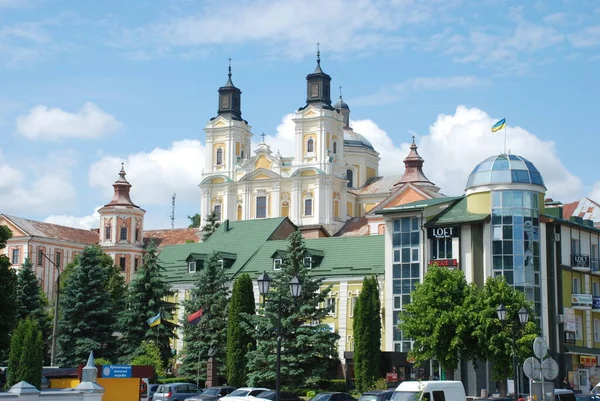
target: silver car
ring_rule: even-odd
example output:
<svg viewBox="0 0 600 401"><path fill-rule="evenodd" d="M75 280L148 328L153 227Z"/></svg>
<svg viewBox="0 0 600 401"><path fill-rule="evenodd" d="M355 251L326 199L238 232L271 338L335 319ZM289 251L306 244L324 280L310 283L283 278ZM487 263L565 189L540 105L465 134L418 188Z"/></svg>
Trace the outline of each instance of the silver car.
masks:
<svg viewBox="0 0 600 401"><path fill-rule="evenodd" d="M187 398L199 394L203 391L194 384L186 383L174 383L164 384L160 385L156 391L153 396L153 401L183 401Z"/></svg>

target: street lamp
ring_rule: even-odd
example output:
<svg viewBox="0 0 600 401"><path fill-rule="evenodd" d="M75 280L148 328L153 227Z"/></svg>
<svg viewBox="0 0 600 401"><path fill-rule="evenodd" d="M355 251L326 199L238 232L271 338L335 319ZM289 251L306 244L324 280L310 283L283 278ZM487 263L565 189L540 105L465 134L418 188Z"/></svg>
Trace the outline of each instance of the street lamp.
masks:
<svg viewBox="0 0 600 401"><path fill-rule="evenodd" d="M282 294L280 292L278 297L275 301L278 305L277 347L276 352L276 388L275 401L280 401L280 379L281 357L281 351L282 337L281 332L282 326L281 322L282 316ZM267 274L264 271L259 277L257 281L260 295L263 297L263 303L267 301L266 297L270 288L271 280ZM296 299L300 296L302 285L298 276L293 276L289 283L289 286L292 297Z"/></svg>
<svg viewBox="0 0 600 401"><path fill-rule="evenodd" d="M51 346L51 356L50 365L54 367L56 354L57 334L58 317L59 307L60 285L60 268L43 252L39 253L46 259L55 267L57 271L56 284L56 294L54 315L53 326L53 330Z"/></svg>
<svg viewBox="0 0 600 401"><path fill-rule="evenodd" d="M518 375L518 366L516 344L516 328L515 323L510 323L512 336L513 364L514 397L516 401L517 401L519 396ZM502 322L503 326L507 317L507 311L504 304L502 302L497 308L497 313L498 319ZM522 307L518 312L518 318L521 325L524 326L527 322L529 318L529 314L526 308Z"/></svg>

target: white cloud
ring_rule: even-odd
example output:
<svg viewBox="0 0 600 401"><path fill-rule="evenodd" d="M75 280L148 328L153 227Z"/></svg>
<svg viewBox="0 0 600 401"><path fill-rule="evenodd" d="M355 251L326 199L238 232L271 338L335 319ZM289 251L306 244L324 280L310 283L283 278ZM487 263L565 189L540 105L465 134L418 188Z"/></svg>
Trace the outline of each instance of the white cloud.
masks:
<svg viewBox="0 0 600 401"><path fill-rule="evenodd" d="M115 117L105 112L93 103L87 101L78 112L73 113L57 108L52 108L42 105L38 105L31 109L27 115L18 116L16 124L17 126L17 132L30 139L39 139L54 140L64 138L98 138L117 131L124 126Z"/></svg>
<svg viewBox="0 0 600 401"><path fill-rule="evenodd" d="M595 25L584 29L580 32L569 36L571 43L576 47L589 47L596 46L600 44L600 25Z"/></svg>
<svg viewBox="0 0 600 401"><path fill-rule="evenodd" d="M27 170L33 170L29 175L25 169L17 169L4 160L1 149L0 150L0 204L2 209L0 213L15 214L46 213L44 212L69 210L77 195L75 187L71 183L70 170L71 164L58 155L51 155L45 160L36 165L29 165Z"/></svg>
<svg viewBox="0 0 600 401"><path fill-rule="evenodd" d="M47 217L44 221L48 223L56 224L71 227L86 229L99 228L99 220L100 216L98 212L101 206L98 206L91 215L80 217L64 214L57 214L59 215L52 214Z"/></svg>
<svg viewBox="0 0 600 401"><path fill-rule="evenodd" d="M295 127L292 120L295 114L293 113L289 113L283 117L279 125L277 126L275 135L266 134L265 139L265 143L270 146L270 148L274 155L279 151L282 156L287 157L294 157L294 145ZM261 137L255 133L252 143L252 148L255 149L262 141L262 137Z"/></svg>
<svg viewBox="0 0 600 401"><path fill-rule="evenodd" d="M118 177L121 166L121 161L125 163L126 178L132 184L131 195L133 202L142 207L146 205L165 205L170 204L172 194L176 192L178 201L200 203L200 192L198 185L201 179L202 168L204 164L205 148L199 140L189 140L174 141L169 149L156 148L149 152L141 152L129 155L123 159L115 156L106 156L89 167L89 182L92 187L100 188L108 203L113 194L112 185Z"/></svg>

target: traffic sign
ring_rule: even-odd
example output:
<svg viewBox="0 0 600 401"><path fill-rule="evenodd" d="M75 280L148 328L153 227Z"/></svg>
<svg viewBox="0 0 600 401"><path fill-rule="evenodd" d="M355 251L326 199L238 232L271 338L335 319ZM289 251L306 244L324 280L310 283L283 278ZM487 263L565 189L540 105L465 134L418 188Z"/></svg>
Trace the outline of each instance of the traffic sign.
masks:
<svg viewBox="0 0 600 401"><path fill-rule="evenodd" d="M540 363L537 359L533 357L528 357L525 361L523 365L523 371L526 376L531 379L535 380L541 378L541 367Z"/></svg>
<svg viewBox="0 0 600 401"><path fill-rule="evenodd" d="M542 371L542 373L545 379L549 380L553 380L554 379L558 376L559 368L557 362L551 357L544 360L541 365Z"/></svg>
<svg viewBox="0 0 600 401"><path fill-rule="evenodd" d="M546 356L548 349L548 347L546 341L541 337L536 337L533 343L533 350L536 357L541 360Z"/></svg>

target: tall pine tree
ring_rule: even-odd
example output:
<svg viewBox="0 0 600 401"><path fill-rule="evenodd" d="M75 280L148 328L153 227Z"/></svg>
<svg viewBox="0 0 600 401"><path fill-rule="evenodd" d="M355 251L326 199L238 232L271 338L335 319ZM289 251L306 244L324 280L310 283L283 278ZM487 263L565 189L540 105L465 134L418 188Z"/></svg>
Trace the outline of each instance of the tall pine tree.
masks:
<svg viewBox="0 0 600 401"><path fill-rule="evenodd" d="M373 387L380 374L379 370L381 353L381 307L378 284L376 277L366 277L363 281L362 290L358 298L354 313L353 329L354 333L354 365L357 391L363 392Z"/></svg>
<svg viewBox="0 0 600 401"><path fill-rule="evenodd" d="M303 263L306 250L300 231L290 234L287 255L281 270L271 275L272 282L267 301L261 309L259 314L251 317L251 325L245 327L248 331L255 327L256 348L248 353L249 384L274 387L275 383L276 350L278 313L280 307L282 316L281 379L282 386L296 387L308 383L314 383L327 376L331 366L338 362L336 343L339 336L328 329L322 322L332 308L322 307L330 291L330 287L320 288L323 280L311 276L310 271ZM302 290L298 299L294 300L290 292L289 283L293 276L298 276L302 284Z"/></svg>
<svg viewBox="0 0 600 401"><path fill-rule="evenodd" d="M122 338L119 341L119 349L122 363L129 363L133 357L138 356L139 350L143 342L153 341L159 347L162 363L162 368L166 367L171 355L170 339L177 337L175 333L177 325L169 321L175 316L177 304L165 300L174 294L162 273L166 270L158 264L157 250L152 242L145 248L144 261L129 285L125 302L126 306L119 315L118 324ZM161 313L161 322L158 326L150 327L147 320Z"/></svg>
<svg viewBox="0 0 600 401"><path fill-rule="evenodd" d="M241 322L247 322L247 316L251 316L255 314L255 305L252 280L248 274L243 274L235 281L229 305L227 339L227 356L226 360L227 372L227 381L231 386L241 387L247 382L247 367L245 361L248 350L253 347L254 342L252 332L244 329Z"/></svg>
<svg viewBox="0 0 600 401"><path fill-rule="evenodd" d="M203 242L207 241L214 232L219 227L220 223L218 220L219 216L213 211L212 211L206 215L205 220L205 225L201 227L202 240Z"/></svg>
<svg viewBox="0 0 600 401"><path fill-rule="evenodd" d="M42 333L39 328L37 321L33 318L28 318L24 320L21 320L11 339L10 355L9 359L7 383L9 387L22 381L26 381L41 390L43 359L43 344Z"/></svg>
<svg viewBox="0 0 600 401"><path fill-rule="evenodd" d="M105 264L105 254L98 246L87 246L78 257L78 264L67 277L61 292L60 304L59 333L57 340L58 346L58 363L63 366L76 366L80 363L85 363L91 350L96 356L110 359L114 356L113 351L116 347L116 339L113 335L116 324L115 308L111 294L107 289L111 271Z"/></svg>
<svg viewBox="0 0 600 401"><path fill-rule="evenodd" d="M37 322L42 334L42 338L48 338L50 334L50 329L51 317L48 312L48 301L46 296L38 281L34 271L33 266L29 258L26 258L18 273L17 288L17 308L18 318L21 320L31 317Z"/></svg>
<svg viewBox="0 0 600 401"><path fill-rule="evenodd" d="M17 275L12 267L9 258L5 255L0 254L0 347L0 364L5 365L8 358L10 343L10 334L15 327L17 320L16 293L17 283ZM6 247L6 242L12 237L12 233L7 226L0 225L0 250Z"/></svg>
<svg viewBox="0 0 600 401"><path fill-rule="evenodd" d="M213 253L204 264L203 268L195 273L195 284L191 291L191 299L185 302L185 316L182 322L184 330L183 362L179 373L191 377L196 377L199 370L200 374L199 379L204 379L206 375L206 364L211 350L217 365L218 373L222 375L225 371L225 359L226 351L225 346L227 338L227 317L228 291L223 270L219 262L220 258L217 253ZM186 316L203 308L203 316L196 325L189 325Z"/></svg>

